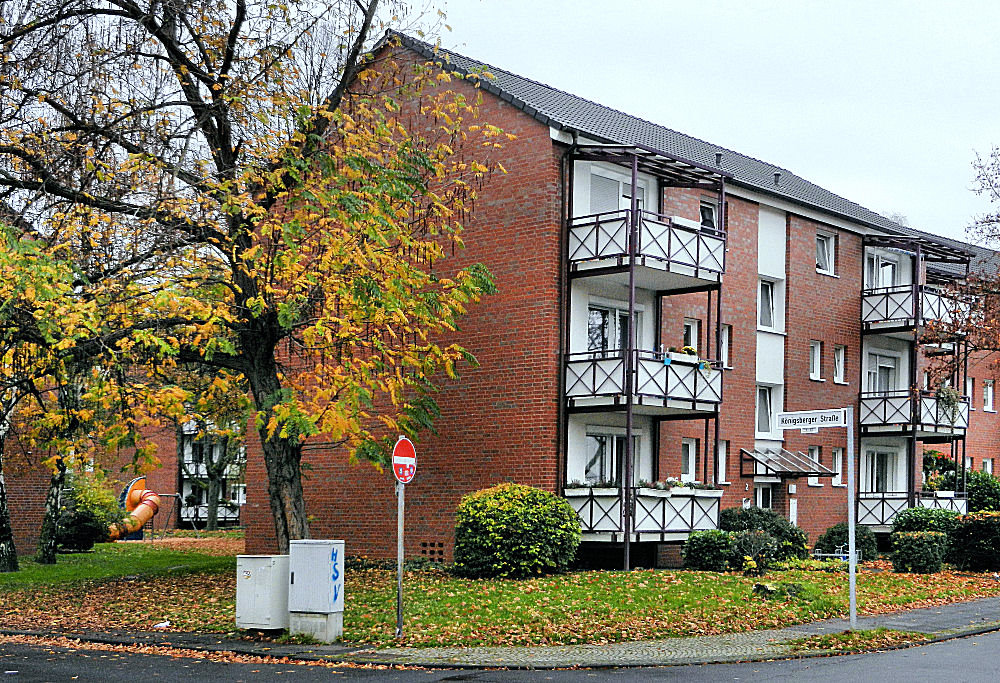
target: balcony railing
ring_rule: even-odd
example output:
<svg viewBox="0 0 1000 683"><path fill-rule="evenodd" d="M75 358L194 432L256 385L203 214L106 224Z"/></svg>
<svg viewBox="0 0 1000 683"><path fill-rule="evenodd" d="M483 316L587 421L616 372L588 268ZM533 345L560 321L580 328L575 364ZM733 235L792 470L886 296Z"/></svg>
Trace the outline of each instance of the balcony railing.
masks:
<svg viewBox="0 0 1000 683"><path fill-rule="evenodd" d="M633 399L640 403L676 401L719 404L722 400L722 370L718 363L698 360L693 357L677 358L678 354L672 354L636 349L633 367ZM613 398L617 401L624 400L626 388L626 352L617 350L568 354L566 366L566 397L571 400L594 398Z"/></svg>
<svg viewBox="0 0 1000 683"><path fill-rule="evenodd" d="M184 505L181 509L181 519L184 521L206 521L208 514L208 504L201 504L199 505ZM219 521L238 521L240 517L240 512L238 507L234 509L220 502L217 509L217 517Z"/></svg>
<svg viewBox="0 0 1000 683"><path fill-rule="evenodd" d="M910 507L907 492L859 492L858 497L858 523L870 526L889 526L900 512ZM967 500L965 492L939 492L917 492L915 503L917 507L950 510L964 515L967 511Z"/></svg>
<svg viewBox="0 0 1000 683"><path fill-rule="evenodd" d="M968 429L970 401L968 397L961 397L955 406L948 406L935 395L924 392L913 392L903 390L890 392L862 392L860 402L860 423L862 427L902 426L922 428L937 432L950 432Z"/></svg>
<svg viewBox="0 0 1000 683"><path fill-rule="evenodd" d="M637 534L689 533L696 530L717 529L722 491L676 487L670 490L663 490L637 487L632 489L633 505L632 531ZM566 497L579 516L583 533L622 533L622 499L621 490L617 488L579 488L565 490Z"/></svg>
<svg viewBox="0 0 1000 683"><path fill-rule="evenodd" d="M674 271L678 269L699 277L710 274L716 276L724 273L726 237L724 232L700 227L694 223L640 210L636 254L648 265L656 264L662 269ZM613 259L620 262L629 256L630 219L631 210L623 210L594 214L571 219L569 231L569 262L576 268L585 263Z"/></svg>
<svg viewBox="0 0 1000 683"><path fill-rule="evenodd" d="M921 325L929 322L946 323L956 322L968 315L970 307L969 301L960 296L937 287L926 285L902 285L865 290L862 293L862 322L866 325L889 323L904 326ZM920 306L918 311L916 304L919 300Z"/></svg>

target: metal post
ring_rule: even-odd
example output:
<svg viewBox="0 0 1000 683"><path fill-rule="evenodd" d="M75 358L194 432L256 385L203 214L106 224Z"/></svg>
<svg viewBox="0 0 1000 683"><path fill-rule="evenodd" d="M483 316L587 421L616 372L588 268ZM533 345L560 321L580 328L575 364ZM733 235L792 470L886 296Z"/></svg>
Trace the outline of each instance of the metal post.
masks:
<svg viewBox="0 0 1000 683"><path fill-rule="evenodd" d="M401 638L403 634L403 574L404 552L404 517L405 495L405 485L397 482L397 496L398 500L397 513L397 614L396 637Z"/></svg>
<svg viewBox="0 0 1000 683"><path fill-rule="evenodd" d="M635 268L637 249L639 218L638 189L638 155L633 155L632 159L631 178L630 217L628 251L629 257L628 288L628 336L625 362L626 426L625 462L623 469L622 494L623 539L624 571L630 571L630 549L632 520L631 495L633 456L633 403L636 338L635 309Z"/></svg>
<svg viewBox="0 0 1000 683"><path fill-rule="evenodd" d="M851 630L855 630L857 626L856 583L857 560L856 553L856 537L855 528L856 520L855 497L855 463L854 424L853 407L844 408L847 431L847 447L848 475L847 489L848 499L848 541L849 563L849 617Z"/></svg>

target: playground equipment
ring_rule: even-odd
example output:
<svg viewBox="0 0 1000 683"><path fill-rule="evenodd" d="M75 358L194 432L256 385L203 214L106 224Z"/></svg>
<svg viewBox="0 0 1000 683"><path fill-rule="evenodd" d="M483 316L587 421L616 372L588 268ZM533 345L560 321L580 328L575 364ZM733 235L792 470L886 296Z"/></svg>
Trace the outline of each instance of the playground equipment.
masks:
<svg viewBox="0 0 1000 683"><path fill-rule="evenodd" d="M141 529L158 512L160 505L160 498L158 494L145 488L146 484L145 477L139 477L130 482L123 492L122 497L128 517L121 521L109 524L109 540L114 541L125 537Z"/></svg>

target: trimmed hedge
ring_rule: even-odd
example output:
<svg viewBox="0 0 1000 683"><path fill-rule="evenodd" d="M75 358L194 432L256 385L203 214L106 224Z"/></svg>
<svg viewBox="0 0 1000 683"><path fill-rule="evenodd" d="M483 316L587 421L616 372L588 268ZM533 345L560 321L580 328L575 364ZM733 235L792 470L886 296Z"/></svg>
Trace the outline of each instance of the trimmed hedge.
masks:
<svg viewBox="0 0 1000 683"><path fill-rule="evenodd" d="M730 558L733 544L733 540L730 534L724 531L713 530L693 531L681 549L685 568L696 570L722 572L726 571L728 562Z"/></svg>
<svg viewBox="0 0 1000 683"><path fill-rule="evenodd" d="M460 576L475 578L520 578L564 570L573 562L581 539L580 519L567 501L541 489L510 483L505 483L469 494L462 498L456 513L454 573Z"/></svg>
<svg viewBox="0 0 1000 683"><path fill-rule="evenodd" d="M893 520L892 529L893 533L904 532L931 532L950 533L955 527L957 523L958 513L954 511L921 507L916 507L903 510Z"/></svg>
<svg viewBox="0 0 1000 683"><path fill-rule="evenodd" d="M730 567L741 571L747 576L763 576L771 566L778 551L778 541L767 532L760 530L748 530L731 533L732 541L732 547L730 557Z"/></svg>
<svg viewBox="0 0 1000 683"><path fill-rule="evenodd" d="M734 532L757 530L764 531L774 538L776 542L775 560L803 559L808 557L808 536L804 531L779 514L766 508L753 507L745 508L735 507L725 509L720 512L719 529Z"/></svg>
<svg viewBox="0 0 1000 683"><path fill-rule="evenodd" d="M961 569L978 571L985 570L1000 570L1000 512L979 512L957 518L955 527L948 535L948 545L947 560Z"/></svg>
<svg viewBox="0 0 1000 683"><path fill-rule="evenodd" d="M945 533L930 531L920 532L896 532L891 535L891 540L893 549L892 558L894 572L905 572L926 574L940 572L948 545L948 538Z"/></svg>
<svg viewBox="0 0 1000 683"><path fill-rule="evenodd" d="M848 546L849 527L845 521L834 525L827 529L818 539L815 547L816 551L823 553L836 553L841 545L845 554ZM868 561L878 559L878 553L875 535L867 526L855 524L856 549L861 551L861 561Z"/></svg>

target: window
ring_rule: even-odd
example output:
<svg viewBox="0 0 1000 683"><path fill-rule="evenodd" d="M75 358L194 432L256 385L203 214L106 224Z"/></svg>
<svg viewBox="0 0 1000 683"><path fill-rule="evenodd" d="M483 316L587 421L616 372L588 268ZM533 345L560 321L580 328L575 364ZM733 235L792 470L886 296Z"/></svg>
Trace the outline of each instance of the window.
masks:
<svg viewBox="0 0 1000 683"><path fill-rule="evenodd" d="M717 230L716 209L716 204L710 201L702 200L700 204L700 217L701 227L704 229Z"/></svg>
<svg viewBox="0 0 1000 683"><path fill-rule="evenodd" d="M588 351L596 352L621 351L628 348L628 312L619 308L590 305L588 312ZM636 311L636 339L640 336L641 313Z"/></svg>
<svg viewBox="0 0 1000 683"><path fill-rule="evenodd" d="M821 359L822 357L822 342L818 341L810 341L809 346L809 378L812 380L822 380L822 375Z"/></svg>
<svg viewBox="0 0 1000 683"><path fill-rule="evenodd" d="M811 461L817 464L821 464L821 447L817 446L808 446L808 456ZM807 478L807 485L817 487L822 485L819 480L819 476L811 476Z"/></svg>
<svg viewBox="0 0 1000 683"><path fill-rule="evenodd" d="M974 409L973 401L972 400L974 396L975 392L975 383L974 378L970 377L966 377L965 384L965 396L969 397L970 401L970 409Z"/></svg>
<svg viewBox="0 0 1000 683"><path fill-rule="evenodd" d="M769 484L756 484L754 488L755 494L755 505L760 508L771 509L772 507L772 486Z"/></svg>
<svg viewBox="0 0 1000 683"><path fill-rule="evenodd" d="M972 456L964 456L964 467L966 471L970 471L974 470L974 465Z"/></svg>
<svg viewBox="0 0 1000 683"><path fill-rule="evenodd" d="M994 380L983 380L984 400L984 410L989 411L994 411Z"/></svg>
<svg viewBox="0 0 1000 683"><path fill-rule="evenodd" d="M843 448L831 448L832 462L832 469L835 473L832 479L832 486L841 486L845 485L843 482Z"/></svg>
<svg viewBox="0 0 1000 683"><path fill-rule="evenodd" d="M698 443L696 439L690 439L684 438L681 443L681 476L680 478L682 482L694 482L697 477L697 457Z"/></svg>
<svg viewBox="0 0 1000 683"><path fill-rule="evenodd" d="M896 480L897 456L896 452L868 451L866 461L864 485L867 492L893 492Z"/></svg>
<svg viewBox="0 0 1000 683"><path fill-rule="evenodd" d="M774 282L766 280L759 280L759 287L758 310L758 326L766 328L774 328L775 319L774 314Z"/></svg>
<svg viewBox="0 0 1000 683"><path fill-rule="evenodd" d="M594 432L588 432L586 439L587 447L587 458L584 475L586 482L593 485L603 483L615 486L619 486L622 479L622 464L624 460L626 448L626 439L624 434L618 434ZM639 479L639 470L638 466L640 451L640 439L639 435L633 435L633 479L636 483Z"/></svg>
<svg viewBox="0 0 1000 683"><path fill-rule="evenodd" d="M631 186L629 182L596 174L591 174L590 203L590 210L592 214L611 212L616 212L623 209L631 208ZM644 204L644 187L640 184L638 192L638 204L640 211Z"/></svg>
<svg viewBox="0 0 1000 683"><path fill-rule="evenodd" d="M866 261L866 278L869 288L881 288L892 287L897 284L897 263L882 255L876 254L869 254Z"/></svg>
<svg viewBox="0 0 1000 683"><path fill-rule="evenodd" d="M732 325L721 325L720 357L723 367L730 368L732 367L730 355L730 350L732 330Z"/></svg>
<svg viewBox="0 0 1000 683"><path fill-rule="evenodd" d="M982 471L988 474L993 475L993 458L983 458L982 463Z"/></svg>
<svg viewBox="0 0 1000 683"><path fill-rule="evenodd" d="M772 430L772 387L758 385L757 390L757 409L756 432L763 434L769 434Z"/></svg>
<svg viewBox="0 0 1000 683"><path fill-rule="evenodd" d="M927 371L923 371L923 378L922 385L924 390L926 391L930 389L930 373Z"/></svg>
<svg viewBox="0 0 1000 683"><path fill-rule="evenodd" d="M828 234L818 233L816 237L816 271L831 275L835 273L835 241L833 236Z"/></svg>
<svg viewBox="0 0 1000 683"><path fill-rule="evenodd" d="M725 484L729 483L727 479L727 457L729 444L729 440L719 440L717 450L718 457L717 461L716 482L718 484Z"/></svg>
<svg viewBox="0 0 1000 683"><path fill-rule="evenodd" d="M846 383L846 347L841 345L834 346L834 374L833 378L835 383Z"/></svg>
<svg viewBox="0 0 1000 683"><path fill-rule="evenodd" d="M697 319L685 318L683 325L683 346L687 347L691 347L697 350L699 349L700 331L700 320Z"/></svg>
<svg viewBox="0 0 1000 683"><path fill-rule="evenodd" d="M885 393L895 391L897 387L897 371L898 361L896 357L874 353L870 353L867 372L867 388L868 392Z"/></svg>

